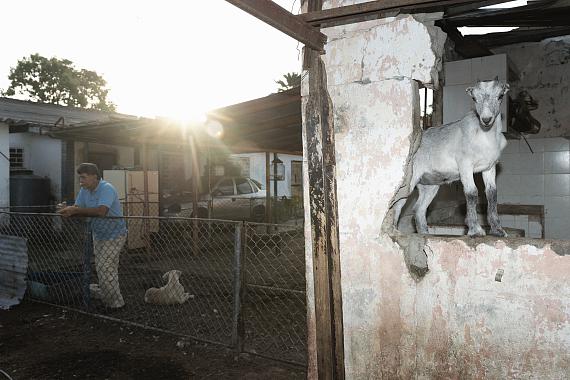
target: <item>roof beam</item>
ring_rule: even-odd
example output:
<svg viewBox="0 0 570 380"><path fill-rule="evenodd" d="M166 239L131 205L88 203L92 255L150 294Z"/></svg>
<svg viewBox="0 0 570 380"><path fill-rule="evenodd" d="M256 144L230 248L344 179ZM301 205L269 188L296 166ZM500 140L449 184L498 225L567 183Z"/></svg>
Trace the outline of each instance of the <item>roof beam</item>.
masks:
<svg viewBox="0 0 570 380"><path fill-rule="evenodd" d="M326 24L326 26L340 25L358 22L380 17L382 13L393 12L408 12L413 13L422 12L432 8L442 8L455 5L475 3L482 2L475 0L377 0L363 3L316 11L301 14L296 17L314 26Z"/></svg>
<svg viewBox="0 0 570 380"><path fill-rule="evenodd" d="M489 48L524 42L538 42L544 39L554 37L566 35L570 35L570 27L555 27L551 28L546 28L521 30L517 30L509 32L499 33L492 33L484 35L470 36L464 37L466 41L472 40L476 40L483 45Z"/></svg>
<svg viewBox="0 0 570 380"><path fill-rule="evenodd" d="M270 0L225 0L228 2L250 14L295 39L303 43L307 46L324 54L324 45L327 39L326 35L309 25L291 13Z"/></svg>

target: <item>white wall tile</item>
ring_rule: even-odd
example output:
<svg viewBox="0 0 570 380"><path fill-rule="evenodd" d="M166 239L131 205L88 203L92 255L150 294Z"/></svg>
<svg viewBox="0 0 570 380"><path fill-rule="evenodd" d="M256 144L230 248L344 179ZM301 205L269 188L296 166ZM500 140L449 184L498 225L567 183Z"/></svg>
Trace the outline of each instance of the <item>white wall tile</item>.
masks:
<svg viewBox="0 0 570 380"><path fill-rule="evenodd" d="M554 196L566 196L570 195L570 174L547 174L544 176L545 184L545 196L553 195Z"/></svg>
<svg viewBox="0 0 570 380"><path fill-rule="evenodd" d="M570 196L546 196L545 199L545 215L548 217L555 217L557 218L570 217Z"/></svg>
<svg viewBox="0 0 570 380"><path fill-rule="evenodd" d="M509 195L501 197L501 200L498 200L499 203L508 204L521 204L521 196Z"/></svg>
<svg viewBox="0 0 570 380"><path fill-rule="evenodd" d="M521 175L516 175L504 174L502 173L496 177L497 190L498 194L505 195L521 195Z"/></svg>
<svg viewBox="0 0 570 380"><path fill-rule="evenodd" d="M545 223L546 223L545 232L545 237L548 239L561 239L570 240L570 218L566 218L546 218Z"/></svg>
<svg viewBox="0 0 570 380"><path fill-rule="evenodd" d="M504 154L500 156L499 163L500 168L498 171L502 174L520 174L520 158L518 153L513 153L509 154Z"/></svg>
<svg viewBox="0 0 570 380"><path fill-rule="evenodd" d="M471 83L471 66L472 64L470 60L461 60L459 61L446 62L444 65L445 81L446 86L454 85L467 84Z"/></svg>
<svg viewBox="0 0 570 380"><path fill-rule="evenodd" d="M507 139L507 144L503 151L502 152L503 155L506 154L518 153L519 151L519 140L515 140L509 139L508 141Z"/></svg>
<svg viewBox="0 0 570 380"><path fill-rule="evenodd" d="M544 153L534 153L536 154L528 153L519 153L519 159L518 174L544 174Z"/></svg>
<svg viewBox="0 0 570 380"><path fill-rule="evenodd" d="M542 236L542 225L538 222L533 221L529 222L529 237L536 238L541 238Z"/></svg>
<svg viewBox="0 0 570 380"><path fill-rule="evenodd" d="M569 140L564 138L558 137L554 137L556 138L547 138L543 139L544 145L544 151L547 152L562 151L566 151L570 150L570 147Z"/></svg>
<svg viewBox="0 0 570 380"><path fill-rule="evenodd" d="M522 195L524 196L520 196L520 203L526 205L544 205L545 201L545 199L544 195L540 195L530 196Z"/></svg>
<svg viewBox="0 0 570 380"><path fill-rule="evenodd" d="M528 215L516 215L515 218L515 228L524 229L526 233L529 229Z"/></svg>
<svg viewBox="0 0 570 380"><path fill-rule="evenodd" d="M515 226L515 216L513 215L500 215L499 218L502 226L513 227Z"/></svg>
<svg viewBox="0 0 570 380"><path fill-rule="evenodd" d="M531 174L527 175L520 175L520 187L519 194L526 196L544 196L544 175L540 174L539 175L535 174Z"/></svg>
<svg viewBox="0 0 570 380"><path fill-rule="evenodd" d="M556 152L544 152L544 173L563 173L565 174L570 173L570 151L560 151Z"/></svg>
<svg viewBox="0 0 570 380"><path fill-rule="evenodd" d="M527 139L528 143L528 145L525 141L521 139L519 142L520 147L519 148L519 152L523 152L524 153L529 152L530 154L530 150L528 146L529 145L531 146L533 152L536 153L544 152L544 139Z"/></svg>

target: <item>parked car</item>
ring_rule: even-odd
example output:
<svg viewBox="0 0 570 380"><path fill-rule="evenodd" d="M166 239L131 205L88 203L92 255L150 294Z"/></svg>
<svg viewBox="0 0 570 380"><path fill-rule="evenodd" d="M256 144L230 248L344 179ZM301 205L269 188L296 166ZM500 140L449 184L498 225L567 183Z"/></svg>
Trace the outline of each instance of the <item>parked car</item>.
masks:
<svg viewBox="0 0 570 380"><path fill-rule="evenodd" d="M257 181L248 177L242 177L238 176L232 177L227 176L225 177L219 177L214 181L210 191L199 195L198 200L198 208L196 212L193 209L192 195L190 191L167 197L163 199L163 215L174 217L193 217L218 219L263 221L265 213L265 203L266 191L262 189L262 185Z"/></svg>

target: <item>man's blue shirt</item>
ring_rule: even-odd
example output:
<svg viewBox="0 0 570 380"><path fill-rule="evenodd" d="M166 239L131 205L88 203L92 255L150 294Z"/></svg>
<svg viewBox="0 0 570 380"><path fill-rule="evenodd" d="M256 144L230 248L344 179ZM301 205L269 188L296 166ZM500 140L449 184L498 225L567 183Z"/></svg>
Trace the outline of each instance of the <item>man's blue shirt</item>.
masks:
<svg viewBox="0 0 570 380"><path fill-rule="evenodd" d="M123 217L122 209L117 192L113 186L108 182L101 179L95 190L90 191L81 187L74 205L79 207L90 208L96 208L102 205L109 209L107 216ZM91 218L91 225L94 238L98 240L108 240L115 239L126 233L126 225L124 219Z"/></svg>

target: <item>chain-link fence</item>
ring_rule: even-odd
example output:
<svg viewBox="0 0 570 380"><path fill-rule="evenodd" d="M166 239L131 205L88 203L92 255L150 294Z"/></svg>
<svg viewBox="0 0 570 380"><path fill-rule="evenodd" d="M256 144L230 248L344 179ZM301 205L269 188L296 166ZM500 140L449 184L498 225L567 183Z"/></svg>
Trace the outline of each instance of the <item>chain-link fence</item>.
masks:
<svg viewBox="0 0 570 380"><path fill-rule="evenodd" d="M219 343L243 351L301 364L306 362L306 321L304 240L302 228L290 225L272 225L216 220L146 217L102 218L63 218L56 214L41 214L0 212L0 234L27 237L29 261L27 297L111 317L125 321L167 331L205 341Z"/></svg>
<svg viewBox="0 0 570 380"><path fill-rule="evenodd" d="M240 221L265 222L267 217L267 199L256 197L220 196L205 200L201 200L197 202L197 207L198 211L194 213L194 208L191 202L176 203L166 211L166 215L177 216L189 218L197 217L202 218L210 218ZM302 226L304 214L303 209L303 204L301 198L273 197L269 199L271 208L270 215L272 223L287 224Z"/></svg>

